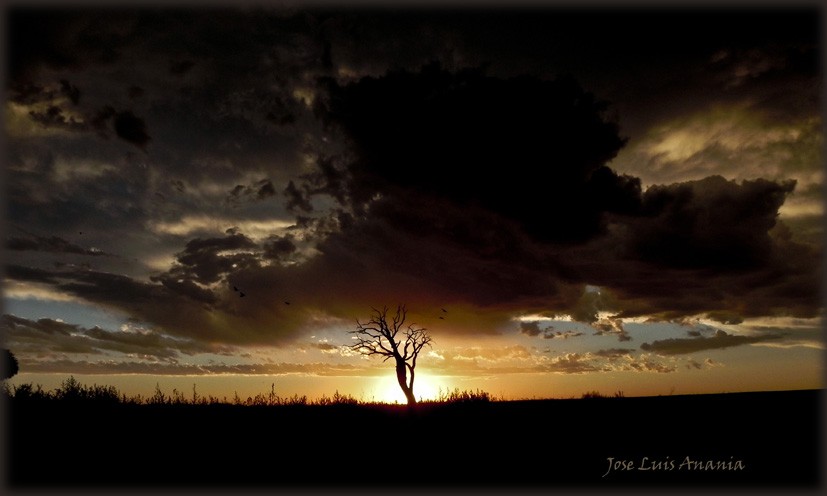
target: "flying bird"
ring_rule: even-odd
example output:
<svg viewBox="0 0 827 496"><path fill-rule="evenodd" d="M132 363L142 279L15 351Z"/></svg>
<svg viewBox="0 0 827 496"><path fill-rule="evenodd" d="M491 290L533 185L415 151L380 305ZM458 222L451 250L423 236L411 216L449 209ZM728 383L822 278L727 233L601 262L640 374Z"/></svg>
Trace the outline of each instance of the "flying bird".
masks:
<svg viewBox="0 0 827 496"><path fill-rule="evenodd" d="M290 305L290 301L285 300L284 303L286 305Z"/></svg>
<svg viewBox="0 0 827 496"><path fill-rule="evenodd" d="M240 297L245 297L245 293L244 292L240 292Z"/></svg>
<svg viewBox="0 0 827 496"><path fill-rule="evenodd" d="M443 308L441 308L442 312L448 313L447 312L447 310Z"/></svg>

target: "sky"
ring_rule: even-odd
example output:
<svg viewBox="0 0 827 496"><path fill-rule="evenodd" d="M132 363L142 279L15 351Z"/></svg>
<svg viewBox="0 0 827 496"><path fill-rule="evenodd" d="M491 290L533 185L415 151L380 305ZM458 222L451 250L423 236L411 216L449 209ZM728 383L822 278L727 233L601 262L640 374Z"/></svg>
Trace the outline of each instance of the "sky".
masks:
<svg viewBox="0 0 827 496"><path fill-rule="evenodd" d="M352 351L352 331L378 308L406 305L407 322L427 329L434 342L419 355L414 394L427 399L449 390L482 390L499 399L578 397L589 391L632 396L821 388L823 372L822 269L824 193L820 10L815 3L695 8L466 4L449 7L294 2L226 5L10 6L6 8L3 197L5 201L2 335L21 365L11 384L36 383L50 390L71 375L83 383L114 385L124 394L150 396L156 387L228 398L270 392L316 398L337 392L368 401L405 401L388 362Z"/></svg>

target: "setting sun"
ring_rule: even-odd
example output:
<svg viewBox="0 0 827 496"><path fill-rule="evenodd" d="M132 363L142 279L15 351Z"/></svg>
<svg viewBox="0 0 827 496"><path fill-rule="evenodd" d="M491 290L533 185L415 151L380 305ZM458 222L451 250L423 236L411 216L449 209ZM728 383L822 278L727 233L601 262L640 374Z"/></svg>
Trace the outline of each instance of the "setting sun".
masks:
<svg viewBox="0 0 827 496"><path fill-rule="evenodd" d="M398 384L394 375L390 374L387 376L376 379L374 388L375 396L370 397L369 400L374 401L393 404L394 403L405 404L406 400L405 396ZM415 380L414 391L417 401L436 400L440 395L440 390L445 391L449 388L439 377L424 375L417 375Z"/></svg>

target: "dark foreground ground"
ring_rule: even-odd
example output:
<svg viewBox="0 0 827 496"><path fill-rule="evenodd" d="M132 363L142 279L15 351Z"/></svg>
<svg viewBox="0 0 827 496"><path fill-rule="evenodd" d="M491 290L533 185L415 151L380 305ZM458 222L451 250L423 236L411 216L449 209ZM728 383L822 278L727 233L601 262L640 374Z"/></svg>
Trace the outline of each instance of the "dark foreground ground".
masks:
<svg viewBox="0 0 827 496"><path fill-rule="evenodd" d="M547 495L559 490L651 489L655 490L736 489L752 492L801 490L807 492L822 488L821 390L639 398L610 398L428 405L416 409L359 405L252 407L224 405L113 405L96 407L48 404L12 404L7 411L7 489L12 490L149 491L168 489L196 492L266 490L271 494L287 491L367 490L426 493L430 490L470 490L475 493L538 490Z"/></svg>

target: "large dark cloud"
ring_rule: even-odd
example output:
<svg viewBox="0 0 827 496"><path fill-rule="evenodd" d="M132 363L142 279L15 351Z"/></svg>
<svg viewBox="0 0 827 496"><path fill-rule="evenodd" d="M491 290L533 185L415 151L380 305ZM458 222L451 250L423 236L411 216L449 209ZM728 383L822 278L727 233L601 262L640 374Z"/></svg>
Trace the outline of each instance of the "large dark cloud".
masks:
<svg viewBox="0 0 827 496"><path fill-rule="evenodd" d="M433 63L416 73L392 72L380 78L367 78L342 86L328 79L329 98L318 107L321 116L340 127L350 139L357 159L351 164L349 190L354 207L360 207L378 193L392 195L398 187L406 191L412 201L418 196L445 198L464 206L478 205L514 220L537 239L553 241L582 241L602 231L602 212L625 212L636 208L640 184L633 178L619 176L604 165L624 144L616 125L603 116L608 106L569 78L547 81L527 76L505 80L486 76L480 71L471 69L452 74ZM555 214L565 209L566 215Z"/></svg>
<svg viewBox="0 0 827 496"><path fill-rule="evenodd" d="M599 310L621 312L625 315L659 314L666 319L707 312L728 321L769 311L812 316L819 306L819 249L792 240L778 219L778 211L795 188L795 182L758 179L737 182L713 175L698 181L655 186L642 191L638 179L617 174L606 164L624 143L615 125L604 117L607 106L567 78L546 81L528 77L504 79L485 76L481 70L450 72L432 64L414 72L398 71L342 85L327 81L330 96L319 108L320 115L349 136L353 158L341 184L356 220L321 243L321 250L362 248L363 256L401 272L416 273L443 289L455 287L449 276L456 272L499 275L488 284L482 276L465 289L467 298L474 302L544 300L551 309L567 311L578 320L595 324ZM583 307L583 298L599 294L581 290L587 283L606 287L603 305ZM499 271L473 270L473 259L501 265ZM580 286L581 294L572 294L567 285ZM441 260L427 260L426 249ZM623 327L611 326L624 338Z"/></svg>
<svg viewBox="0 0 827 496"><path fill-rule="evenodd" d="M583 250L574 262L580 275L594 284L607 287L621 303L614 310L622 308L624 316L660 314L667 319L703 313L723 323L736 323L744 318L776 314L809 317L817 317L821 304L821 276L822 256L820 246L793 240L789 229L778 217L778 210L795 186L792 182L762 180L736 182L713 176L702 180L652 187L643 196L644 208L639 216L625 218L615 224L611 235Z"/></svg>
<svg viewBox="0 0 827 496"><path fill-rule="evenodd" d="M777 222L778 210L795 187L795 181L776 182L762 179L737 183L715 175L701 180L664 186L657 185L648 189L643 196L640 218L630 223L633 240L629 256L674 268L705 268L723 271L753 268L767 264L773 255L773 242L770 232Z"/></svg>

